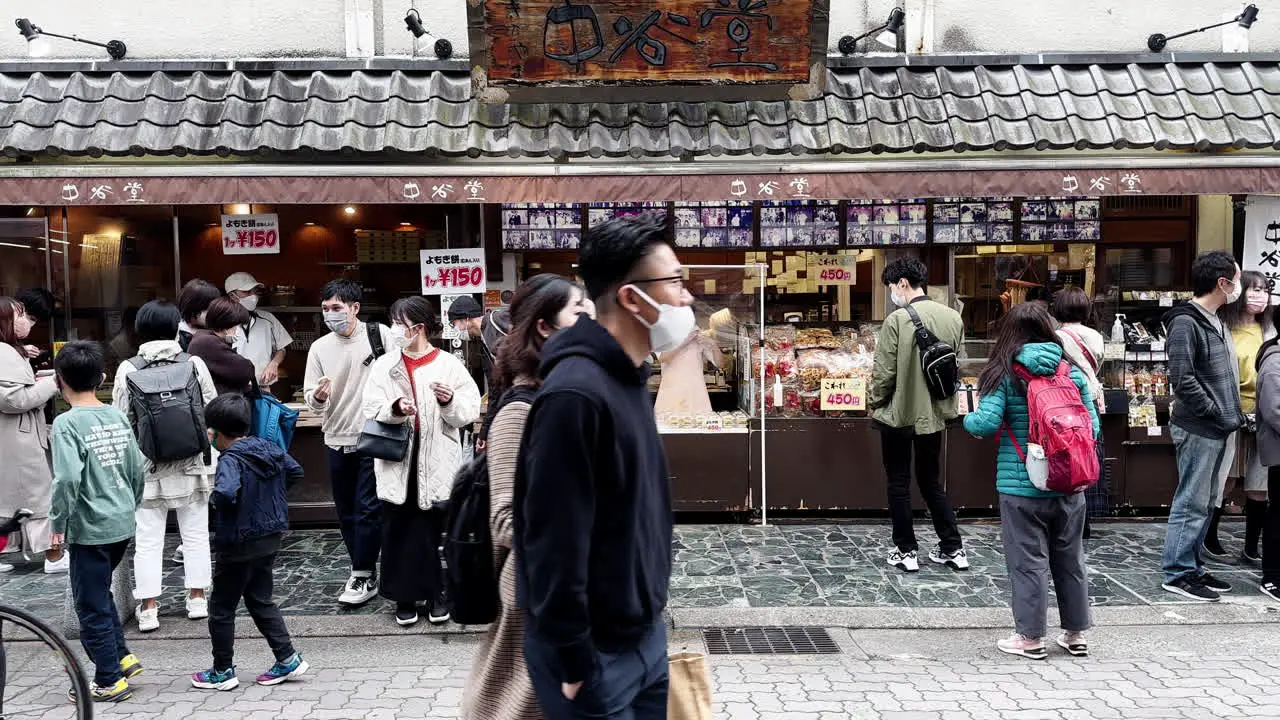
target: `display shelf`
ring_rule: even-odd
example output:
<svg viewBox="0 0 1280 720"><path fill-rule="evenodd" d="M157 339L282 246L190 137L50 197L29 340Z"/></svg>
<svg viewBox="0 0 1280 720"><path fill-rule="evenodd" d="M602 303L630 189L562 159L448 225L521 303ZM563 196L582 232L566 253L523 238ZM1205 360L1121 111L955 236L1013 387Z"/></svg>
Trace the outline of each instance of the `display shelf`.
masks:
<svg viewBox="0 0 1280 720"><path fill-rule="evenodd" d="M719 430L692 429L684 428L670 428L658 426L659 435L744 435L750 432L749 428L727 428Z"/></svg>

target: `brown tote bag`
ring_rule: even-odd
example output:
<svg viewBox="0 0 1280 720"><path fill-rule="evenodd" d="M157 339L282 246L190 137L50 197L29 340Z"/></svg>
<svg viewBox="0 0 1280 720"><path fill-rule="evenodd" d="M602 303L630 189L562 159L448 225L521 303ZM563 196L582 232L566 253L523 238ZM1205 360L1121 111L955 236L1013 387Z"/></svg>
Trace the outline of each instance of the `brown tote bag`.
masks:
<svg viewBox="0 0 1280 720"><path fill-rule="evenodd" d="M669 667L668 720L711 720L713 716L710 681L705 655L701 653L687 652L672 653L669 658Z"/></svg>

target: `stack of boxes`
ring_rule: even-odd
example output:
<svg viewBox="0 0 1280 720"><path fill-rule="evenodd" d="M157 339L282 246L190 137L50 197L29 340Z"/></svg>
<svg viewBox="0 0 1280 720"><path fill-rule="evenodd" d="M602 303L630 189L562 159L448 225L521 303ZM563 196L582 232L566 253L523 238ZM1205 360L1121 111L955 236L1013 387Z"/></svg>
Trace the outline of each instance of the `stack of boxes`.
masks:
<svg viewBox="0 0 1280 720"><path fill-rule="evenodd" d="M357 230L355 234L357 247L357 261L363 263L416 263L419 259L419 251L421 247L422 235L420 231L401 231Z"/></svg>

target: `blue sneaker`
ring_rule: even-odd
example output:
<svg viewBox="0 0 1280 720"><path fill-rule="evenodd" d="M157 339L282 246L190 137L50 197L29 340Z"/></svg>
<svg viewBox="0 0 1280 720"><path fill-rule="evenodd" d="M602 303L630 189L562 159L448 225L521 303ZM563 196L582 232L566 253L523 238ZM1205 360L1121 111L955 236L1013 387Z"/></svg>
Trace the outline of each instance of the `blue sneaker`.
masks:
<svg viewBox="0 0 1280 720"><path fill-rule="evenodd" d="M296 651L291 657L284 661L277 662L272 668L257 677L257 683L266 686L276 685L303 675L309 668L308 664Z"/></svg>
<svg viewBox="0 0 1280 720"><path fill-rule="evenodd" d="M222 671L211 669L193 674L191 678L192 686L199 689L227 691L238 687L239 683L234 666Z"/></svg>

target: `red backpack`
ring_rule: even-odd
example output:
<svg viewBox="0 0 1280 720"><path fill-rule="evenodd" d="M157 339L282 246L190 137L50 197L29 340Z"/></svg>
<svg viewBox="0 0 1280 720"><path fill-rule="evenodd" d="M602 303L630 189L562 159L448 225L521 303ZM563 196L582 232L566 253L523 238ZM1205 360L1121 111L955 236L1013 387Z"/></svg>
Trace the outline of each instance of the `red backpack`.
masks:
<svg viewBox="0 0 1280 720"><path fill-rule="evenodd" d="M1043 447L1048 467L1047 490L1067 494L1080 493L1098 482L1100 471L1091 416L1084 404L1079 390L1070 375L1071 366L1065 361L1061 361L1054 375L1034 376L1024 366L1014 363L1014 372L1027 384L1026 396L1029 418L1028 441ZM1015 449L1025 463L1025 454L1010 429Z"/></svg>

